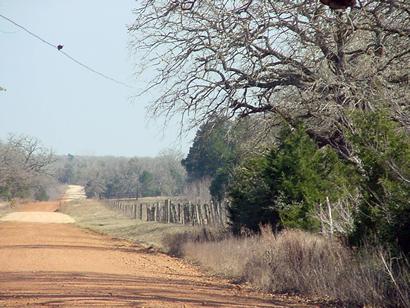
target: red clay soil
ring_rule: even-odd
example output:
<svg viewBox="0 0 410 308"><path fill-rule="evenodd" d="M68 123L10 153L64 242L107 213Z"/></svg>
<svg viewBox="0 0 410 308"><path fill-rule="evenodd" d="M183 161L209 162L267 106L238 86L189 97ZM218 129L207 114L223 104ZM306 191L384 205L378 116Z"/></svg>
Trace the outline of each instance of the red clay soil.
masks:
<svg viewBox="0 0 410 308"><path fill-rule="evenodd" d="M115 306L138 307L308 307L287 298L276 298L233 285L224 280L207 276L194 267L181 260L148 250L126 241L114 239L79 228L72 224L63 224L3 222L0 227L0 307L19 307L27 305L38 306L63 306L68 307L79 306L83 307L98 306L111 307ZM53 204L58 207L58 202L48 203L25 204L20 210L28 211L53 210Z"/></svg>
<svg viewBox="0 0 410 308"><path fill-rule="evenodd" d="M16 212L23 212L38 211L51 212L55 212L59 207L59 202L57 201L45 201L43 202L37 202L23 203L17 206L15 209Z"/></svg>

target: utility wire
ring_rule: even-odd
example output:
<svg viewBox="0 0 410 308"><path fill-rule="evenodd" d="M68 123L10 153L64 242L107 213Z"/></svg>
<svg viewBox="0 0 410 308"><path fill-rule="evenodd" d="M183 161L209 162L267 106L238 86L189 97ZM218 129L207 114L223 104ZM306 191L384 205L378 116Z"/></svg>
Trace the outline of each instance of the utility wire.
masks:
<svg viewBox="0 0 410 308"><path fill-rule="evenodd" d="M37 39L53 48L58 50L59 52L72 61L95 74L96 74L106 79L126 87L128 88L132 88L133 87L121 81L111 77L101 72L100 72L85 64L76 59L69 54L64 51L56 45L53 44L34 33L29 30L23 26L19 24L7 17L1 14L0 13L0 17L4 19L25 31L26 32Z"/></svg>
<svg viewBox="0 0 410 308"><path fill-rule="evenodd" d="M104 78L111 81L126 87L128 88L132 88L133 87L123 82L104 74L105 73L100 72L81 62L74 58L64 51L60 50L58 51L74 62L86 69Z"/></svg>

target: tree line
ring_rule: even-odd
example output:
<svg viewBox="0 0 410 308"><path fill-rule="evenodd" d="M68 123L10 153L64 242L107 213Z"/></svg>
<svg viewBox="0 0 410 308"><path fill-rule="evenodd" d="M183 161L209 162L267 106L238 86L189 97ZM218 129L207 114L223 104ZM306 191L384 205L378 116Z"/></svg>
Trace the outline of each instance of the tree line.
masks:
<svg viewBox="0 0 410 308"><path fill-rule="evenodd" d="M10 201L17 199L25 199L46 200L58 197L62 186L68 184L84 185L87 196L91 198L135 198L153 196L170 196L181 195L184 189L186 173L181 164L182 154L176 151L170 150L163 151L156 157L135 157L131 158L121 157L106 157L67 155L55 155L51 149L45 147L36 137L11 135L8 139L0 143L0 199Z"/></svg>
<svg viewBox="0 0 410 308"><path fill-rule="evenodd" d="M172 196L181 194L182 192L185 180L185 172L180 163L181 158L181 154L175 151L169 150L161 153L158 157L152 158L135 157L131 158L121 157L115 157L75 156L70 154L58 157L58 165L56 169L56 177L62 183L69 184L71 183L84 185L87 196L91 198L135 198L153 196Z"/></svg>

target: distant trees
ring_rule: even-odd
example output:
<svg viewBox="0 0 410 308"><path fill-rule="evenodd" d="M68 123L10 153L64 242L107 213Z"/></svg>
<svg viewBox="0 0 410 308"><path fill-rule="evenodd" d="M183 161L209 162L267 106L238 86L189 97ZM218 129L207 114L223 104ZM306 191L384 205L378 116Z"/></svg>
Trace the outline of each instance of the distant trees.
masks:
<svg viewBox="0 0 410 308"><path fill-rule="evenodd" d="M136 157L132 158L116 157L86 157L69 155L65 157L60 157L56 167L59 180L64 183L71 183L84 184L87 197L102 198L133 198L158 195L177 195L181 193L185 182L185 172L180 163L182 156L177 152L169 150L162 153L157 157L153 158L140 158Z"/></svg>
<svg viewBox="0 0 410 308"><path fill-rule="evenodd" d="M139 177L139 181L141 185L141 190L144 194L144 196L156 196L160 195L160 187L156 186L155 186L153 174L145 170L144 170L140 176Z"/></svg>
<svg viewBox="0 0 410 308"><path fill-rule="evenodd" d="M74 165L73 163L74 157L72 154L68 154L67 156L67 160L63 167L58 170L58 180L62 183L63 183L67 184L72 182L73 181L74 173Z"/></svg>
<svg viewBox="0 0 410 308"><path fill-rule="evenodd" d="M103 195L105 191L106 187L103 180L98 178L93 178L88 180L85 184L84 188L87 198L102 198Z"/></svg>
<svg viewBox="0 0 410 308"><path fill-rule="evenodd" d="M52 151L44 147L38 139L27 136L10 136L6 141L0 144L0 197L8 199L12 199L18 197L26 197L33 196L42 199L48 198L45 189L46 179L51 173L51 166L55 159Z"/></svg>
<svg viewBox="0 0 410 308"><path fill-rule="evenodd" d="M183 189L185 185L186 177L186 173L181 163L182 158L183 160L183 155L181 152L170 149L160 152L153 162L155 165L152 169L154 180L160 191L164 195L180 195L183 193Z"/></svg>

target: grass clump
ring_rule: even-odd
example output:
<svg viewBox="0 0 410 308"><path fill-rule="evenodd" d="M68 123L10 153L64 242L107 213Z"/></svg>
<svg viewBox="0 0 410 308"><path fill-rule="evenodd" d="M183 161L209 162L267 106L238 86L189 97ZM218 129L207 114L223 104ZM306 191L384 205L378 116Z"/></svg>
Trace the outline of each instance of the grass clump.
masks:
<svg viewBox="0 0 410 308"><path fill-rule="evenodd" d="M226 229L216 227L202 226L196 226L191 228L187 231L181 233L167 234L163 237L162 243L168 253L174 256L183 257L184 253L185 246L188 243L207 243L220 241L227 238L229 234Z"/></svg>

